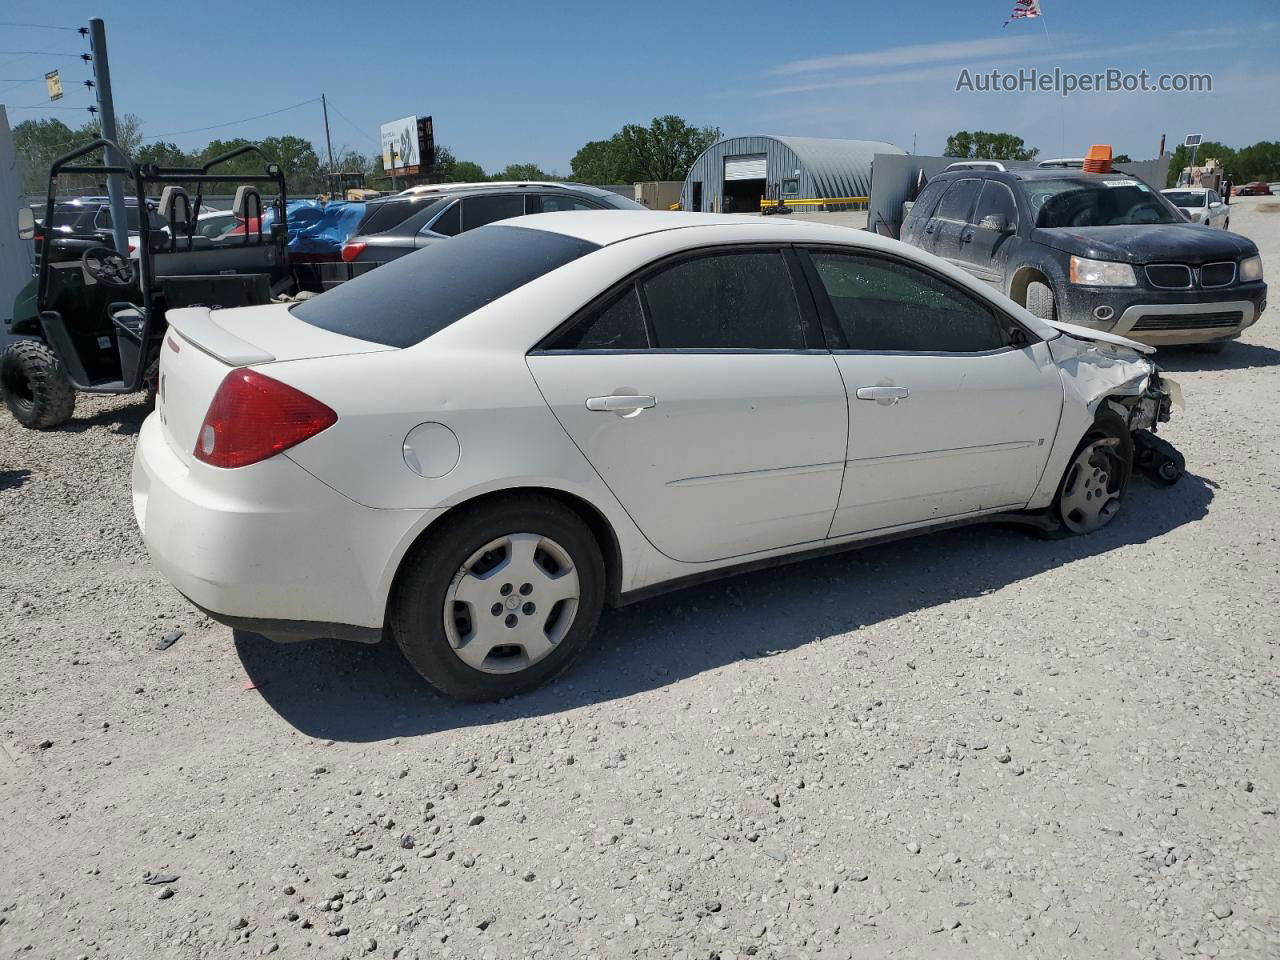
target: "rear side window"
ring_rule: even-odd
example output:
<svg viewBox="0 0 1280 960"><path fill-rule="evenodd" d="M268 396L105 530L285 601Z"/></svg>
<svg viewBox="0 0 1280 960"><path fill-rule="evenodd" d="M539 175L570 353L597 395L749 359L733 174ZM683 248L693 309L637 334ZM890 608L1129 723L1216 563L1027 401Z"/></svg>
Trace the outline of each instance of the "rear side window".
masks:
<svg viewBox="0 0 1280 960"><path fill-rule="evenodd" d="M635 350L648 348L649 344L642 311L636 287L632 283L618 296L583 322L575 323L572 328L559 336L546 347L551 350Z"/></svg>
<svg viewBox="0 0 1280 960"><path fill-rule="evenodd" d="M445 236L455 236L461 232L461 202L453 202L427 229L431 232Z"/></svg>
<svg viewBox="0 0 1280 960"><path fill-rule="evenodd" d="M752 349L805 349L804 331L789 268L780 250L731 252L682 261L647 279L643 285L657 348Z"/></svg>
<svg viewBox="0 0 1280 960"><path fill-rule="evenodd" d="M361 234L375 234L384 232L400 224L419 208L408 199L391 201L369 205L365 215L354 233Z"/></svg>
<svg viewBox="0 0 1280 960"><path fill-rule="evenodd" d="M524 204L525 198L523 194L499 194L468 197L462 201L462 216L463 230L468 231L496 221L524 215Z"/></svg>
<svg viewBox="0 0 1280 960"><path fill-rule="evenodd" d="M849 349L875 351L969 353L999 349L1008 345L1007 336L993 310L970 295L931 274L899 262L874 258L814 251L812 261L835 316L836 323Z"/></svg>
<svg viewBox="0 0 1280 960"><path fill-rule="evenodd" d="M415 345L469 314L544 275L599 248L596 244L560 234L517 227L493 226L460 235L448 244L433 244L355 278L291 308L293 315L304 322L342 335L399 348Z"/></svg>
<svg viewBox="0 0 1280 960"><path fill-rule="evenodd" d="M910 212L911 219L932 217L938 202L949 181L934 181L927 184L914 203Z"/></svg>
<svg viewBox="0 0 1280 960"><path fill-rule="evenodd" d="M954 182L942 199L937 214L938 218L962 222L966 222L982 185L982 181L975 179L965 179Z"/></svg>

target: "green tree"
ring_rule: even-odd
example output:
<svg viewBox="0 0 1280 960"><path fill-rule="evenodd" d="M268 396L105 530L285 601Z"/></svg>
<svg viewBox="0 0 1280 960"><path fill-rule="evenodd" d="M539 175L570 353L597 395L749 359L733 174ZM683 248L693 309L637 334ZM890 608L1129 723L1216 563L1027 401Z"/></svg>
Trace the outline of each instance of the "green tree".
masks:
<svg viewBox="0 0 1280 960"><path fill-rule="evenodd" d="M1113 163L1133 163L1132 159L1128 154L1122 153L1113 156Z"/></svg>
<svg viewBox="0 0 1280 960"><path fill-rule="evenodd" d="M584 145L574 156L571 161L571 175L575 181L592 184L616 184L625 181L630 182L629 171L626 166L618 136L607 140L591 141Z"/></svg>
<svg viewBox="0 0 1280 960"><path fill-rule="evenodd" d="M1280 141L1261 141L1237 151L1234 161L1229 167L1229 171L1236 183L1244 183L1258 180L1270 182L1280 180Z"/></svg>
<svg viewBox="0 0 1280 960"><path fill-rule="evenodd" d="M41 195L46 192L50 166L57 157L69 151L79 141L75 132L59 119L32 119L18 124L13 130L15 150L22 167L23 187L27 193Z"/></svg>
<svg viewBox="0 0 1280 960"><path fill-rule="evenodd" d="M193 164L194 158L175 144L171 142L155 142L142 147L134 154L134 159L140 164L152 164L163 167L188 167Z"/></svg>
<svg viewBox="0 0 1280 960"><path fill-rule="evenodd" d="M498 181L547 180L554 179L556 175L545 172L534 163L512 163L500 171L493 174L491 179Z"/></svg>
<svg viewBox="0 0 1280 960"><path fill-rule="evenodd" d="M636 124L628 124L606 141L591 141L579 150L571 162L572 173L575 179L590 183L631 183L644 180L683 180L695 159L722 135L716 127L694 128L677 115L655 117L647 127Z"/></svg>
<svg viewBox="0 0 1280 960"><path fill-rule="evenodd" d="M1012 134L981 131L968 132L962 130L948 137L944 151L944 156L965 159L1007 160L1026 161L1034 159L1039 153L1039 149L1027 147L1022 138Z"/></svg>
<svg viewBox="0 0 1280 960"><path fill-rule="evenodd" d="M485 181L488 177L482 167L478 163L463 160L456 162L453 172L452 182L468 183Z"/></svg>

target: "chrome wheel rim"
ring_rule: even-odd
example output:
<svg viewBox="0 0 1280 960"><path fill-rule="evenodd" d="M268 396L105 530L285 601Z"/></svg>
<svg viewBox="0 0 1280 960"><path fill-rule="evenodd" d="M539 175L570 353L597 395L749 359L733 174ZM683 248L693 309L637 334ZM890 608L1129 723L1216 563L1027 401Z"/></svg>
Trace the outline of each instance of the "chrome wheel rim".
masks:
<svg viewBox="0 0 1280 960"><path fill-rule="evenodd" d="M1111 521L1120 509L1119 487L1121 480L1120 466L1111 452L1116 443L1114 439L1096 441L1080 451L1069 468L1060 501L1060 513L1064 524L1074 533L1088 533L1101 528Z"/></svg>
<svg viewBox="0 0 1280 960"><path fill-rule="evenodd" d="M486 674L511 674L527 669L551 654L568 633L576 617L580 596L579 575L567 550L551 538L535 533L514 533L495 539L477 550L456 571L446 595L443 614L445 633L455 654L467 665Z"/></svg>

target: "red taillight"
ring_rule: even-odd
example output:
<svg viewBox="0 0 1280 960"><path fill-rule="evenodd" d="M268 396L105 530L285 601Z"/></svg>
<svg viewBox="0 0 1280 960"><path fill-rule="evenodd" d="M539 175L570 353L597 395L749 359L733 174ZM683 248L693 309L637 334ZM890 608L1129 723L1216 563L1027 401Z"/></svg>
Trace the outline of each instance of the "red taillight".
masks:
<svg viewBox="0 0 1280 960"><path fill-rule="evenodd" d="M348 242L343 245L341 252L341 257L344 262L353 262L363 251L368 244L364 242Z"/></svg>
<svg viewBox="0 0 1280 960"><path fill-rule="evenodd" d="M229 372L216 392L197 437L194 457L217 468L238 468L269 458L323 431L337 422L337 414L329 407L294 388L250 369L242 368Z"/></svg>

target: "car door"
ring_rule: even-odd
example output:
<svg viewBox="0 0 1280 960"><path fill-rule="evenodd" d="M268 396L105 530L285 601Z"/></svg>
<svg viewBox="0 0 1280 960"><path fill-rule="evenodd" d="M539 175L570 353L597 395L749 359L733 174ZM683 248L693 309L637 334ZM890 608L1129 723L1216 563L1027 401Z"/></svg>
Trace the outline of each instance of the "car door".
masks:
<svg viewBox="0 0 1280 960"><path fill-rule="evenodd" d="M662 261L621 285L585 310L528 357L528 365L555 416L651 543L666 556L686 562L709 561L824 540L838 500L847 440L848 404L835 362L824 346L806 283L794 284L795 254L775 246L715 247Z"/></svg>
<svg viewBox="0 0 1280 960"><path fill-rule="evenodd" d="M815 248L808 251L810 277L849 399L849 449L843 487L830 536L840 537L1024 506L1038 485L1057 427L1063 401L1063 386L1047 345L982 299L910 260L832 248Z"/></svg>
<svg viewBox="0 0 1280 960"><path fill-rule="evenodd" d="M933 223L935 237L932 252L962 267L966 266L964 248L968 242L961 237L969 228L969 222L983 184L982 180L974 177L954 181L941 199Z"/></svg>
<svg viewBox="0 0 1280 960"><path fill-rule="evenodd" d="M949 184L946 180L934 180L927 184L913 203L905 219L899 236L903 241L924 250L932 252L934 243L936 226L934 216L939 200Z"/></svg>
<svg viewBox="0 0 1280 960"><path fill-rule="evenodd" d="M1006 289L1005 270L1008 254L1018 226L1017 206L1011 189L1005 183L989 178L983 184L981 192L968 226L960 235L961 265L976 277L1002 292Z"/></svg>
<svg viewBox="0 0 1280 960"><path fill-rule="evenodd" d="M1219 195L1214 191L1209 191L1206 195L1207 212L1206 223L1210 226L1215 228L1224 229L1229 209L1223 204Z"/></svg>

